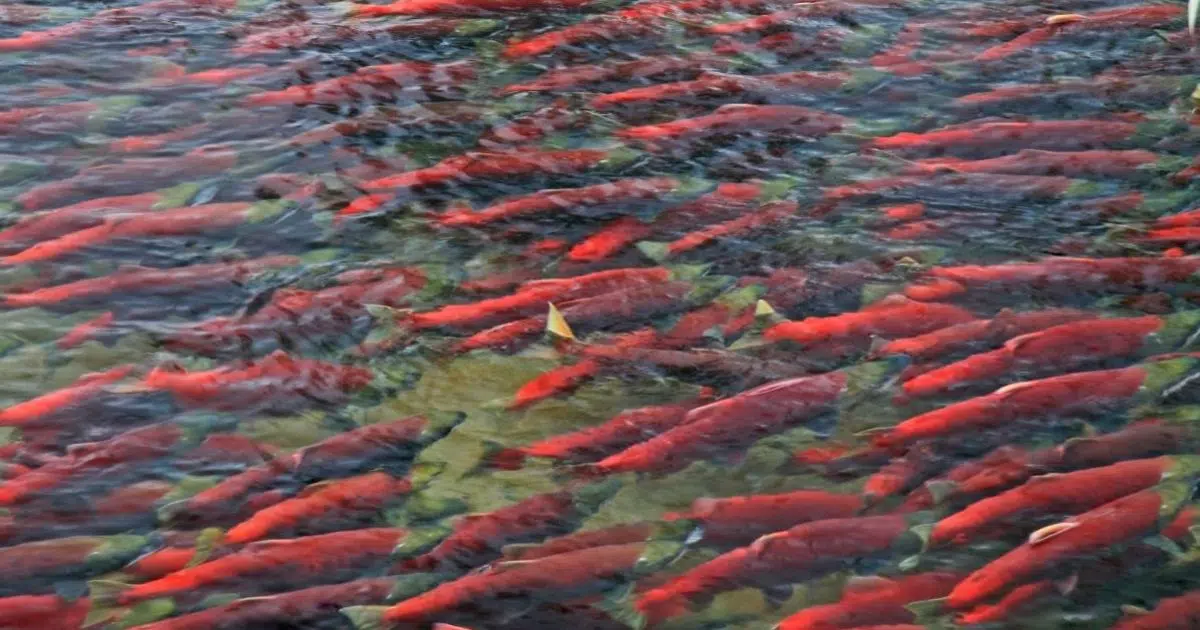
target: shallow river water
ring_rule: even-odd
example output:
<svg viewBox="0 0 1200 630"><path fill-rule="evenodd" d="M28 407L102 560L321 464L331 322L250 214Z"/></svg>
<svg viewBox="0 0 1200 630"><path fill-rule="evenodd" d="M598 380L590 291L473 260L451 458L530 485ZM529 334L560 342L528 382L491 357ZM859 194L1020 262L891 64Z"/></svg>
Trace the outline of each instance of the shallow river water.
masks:
<svg viewBox="0 0 1200 630"><path fill-rule="evenodd" d="M26 1L0 3L0 629L324 629L919 628L1200 629L1200 427L1200 193L1199 56L1181 2L881 0L402 0L388 4L287 0Z"/></svg>

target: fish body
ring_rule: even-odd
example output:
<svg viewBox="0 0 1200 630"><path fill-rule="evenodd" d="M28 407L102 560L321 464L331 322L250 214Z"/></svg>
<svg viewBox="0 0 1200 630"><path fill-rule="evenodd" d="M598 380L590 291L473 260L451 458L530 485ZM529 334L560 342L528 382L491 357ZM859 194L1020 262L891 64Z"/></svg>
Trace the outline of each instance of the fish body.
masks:
<svg viewBox="0 0 1200 630"><path fill-rule="evenodd" d="M366 568L383 564L406 532L400 529L378 528L345 531L293 539L264 541L248 545L240 550L170 574L158 579L131 586L115 595L115 603L125 606L160 597L173 597L207 589L248 587L252 591L267 592L310 581L331 582L358 574Z"/></svg>
<svg viewBox="0 0 1200 630"><path fill-rule="evenodd" d="M691 604L703 601L718 593L748 586L764 586L801 582L836 570L845 563L890 551L908 537L914 536L908 529L907 519L900 515L887 515L824 520L807 523L761 537L748 546L737 548L692 569L642 594L635 606L652 624L683 614Z"/></svg>
<svg viewBox="0 0 1200 630"><path fill-rule="evenodd" d="M508 600L555 596L562 597L580 597L628 581L635 565L647 545L639 542L587 548L527 561L494 564L485 569L442 584L429 591L393 605L383 612L382 619L389 624L418 622L465 605L480 603L501 598Z"/></svg>
<svg viewBox="0 0 1200 630"><path fill-rule="evenodd" d="M484 514L468 515L458 519L452 532L436 546L420 556L402 561L397 566L403 570L442 571L459 571L476 567L500 556L500 548L509 543L520 543L566 533L580 520L594 511L613 488L597 483L598 492L578 487L535 495L518 502Z"/></svg>
<svg viewBox="0 0 1200 630"><path fill-rule="evenodd" d="M771 383L689 411L681 425L603 459L590 466L592 473L607 474L633 471L660 472L677 470L696 460L743 448L755 439L813 419L834 408L849 378L843 370L812 376L805 376Z"/></svg>
<svg viewBox="0 0 1200 630"><path fill-rule="evenodd" d="M823 605L811 606L781 621L776 630L833 630L839 628L857 628L882 624L902 624L916 620L915 616L904 607L908 603L944 597L963 576L947 572L930 572L890 579L877 578L849 584L838 602Z"/></svg>
<svg viewBox="0 0 1200 630"><path fill-rule="evenodd" d="M1117 543L1155 532L1178 512L1178 497L1164 485L1133 493L1068 519L1050 529L1039 530L1026 542L971 574L951 591L946 602L951 609L962 610L974 607L1058 564L1081 555L1100 552Z"/></svg>
<svg viewBox="0 0 1200 630"><path fill-rule="evenodd" d="M170 392L176 400L187 406L235 411L258 406L283 409L299 404L308 407L314 400L326 404L344 401L347 395L367 386L375 376L367 369L315 360L294 358L280 350L260 360L240 366L229 366L201 372L187 372L155 368L142 380L148 389Z"/></svg>
<svg viewBox="0 0 1200 630"><path fill-rule="evenodd" d="M298 530L309 532L321 530L323 521L339 524L375 516L391 503L408 494L412 489L410 481L395 478L383 471L326 483L310 491L268 507L230 529L224 536L224 542L231 544L243 544L275 537Z"/></svg>
<svg viewBox="0 0 1200 630"><path fill-rule="evenodd" d="M801 490L782 494L755 495L721 498L702 498L694 500L689 511L665 515L666 520L685 520L694 522L702 529L704 542L708 544L733 546L749 544L759 537L777 531L785 530L805 522L852 517L865 507L861 497L851 494L840 494L811 490Z"/></svg>
<svg viewBox="0 0 1200 630"><path fill-rule="evenodd" d="M1108 466L1034 477L1024 484L1001 494L978 501L959 512L943 519L934 526L930 538L931 543L940 545L970 541L1021 516L1033 514L1059 514L1085 511L1157 484L1175 468L1172 458L1161 457L1152 459L1132 460L1115 463Z"/></svg>

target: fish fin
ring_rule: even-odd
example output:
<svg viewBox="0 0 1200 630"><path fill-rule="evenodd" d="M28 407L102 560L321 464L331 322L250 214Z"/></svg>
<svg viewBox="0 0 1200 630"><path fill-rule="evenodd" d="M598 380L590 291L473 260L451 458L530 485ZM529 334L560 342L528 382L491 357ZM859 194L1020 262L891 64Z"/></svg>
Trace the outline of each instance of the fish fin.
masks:
<svg viewBox="0 0 1200 630"><path fill-rule="evenodd" d="M509 609L505 609L503 613L499 615L497 620L500 625L506 626L531 612L536 606L534 602L529 602Z"/></svg>
<svg viewBox="0 0 1200 630"><path fill-rule="evenodd" d="M382 616L387 609L387 606L350 606L352 607L341 608L340 612L349 620L356 630L383 630L387 627Z"/></svg>
<svg viewBox="0 0 1200 630"><path fill-rule="evenodd" d="M773 585L762 588L761 591L768 605L773 609L777 609L781 607L789 601L794 593L794 589L792 585L788 584L782 584L780 585Z"/></svg>
<svg viewBox="0 0 1200 630"><path fill-rule="evenodd" d="M156 391L158 389L143 382L133 382L135 383L121 384L114 385L108 388L110 392L118 394L131 394L146 393Z"/></svg>
<svg viewBox="0 0 1200 630"><path fill-rule="evenodd" d="M89 596L93 605L104 607L112 607L116 602L120 594L128 590L131 586L125 583L112 580L92 580L88 582Z"/></svg>
<svg viewBox="0 0 1200 630"><path fill-rule="evenodd" d="M888 433L892 430L892 427L874 427L859 431L854 434L855 437L867 438Z"/></svg>
<svg viewBox="0 0 1200 630"><path fill-rule="evenodd" d="M1064 578L1053 582L1055 588L1061 595L1065 596L1069 595L1074 591L1078 584L1079 578L1079 573L1077 571Z"/></svg>
<svg viewBox="0 0 1200 630"><path fill-rule="evenodd" d="M424 415L427 421L426 429L422 432L421 437L422 441L432 442L447 435L455 428L464 422L467 416L466 412L460 411L433 411Z"/></svg>
<svg viewBox="0 0 1200 630"><path fill-rule="evenodd" d="M214 550L220 545L224 537L225 533L223 529L214 527L203 529L195 540L193 557L189 561L185 567L188 568L201 564L209 559Z"/></svg>
<svg viewBox="0 0 1200 630"><path fill-rule="evenodd" d="M578 341L566 319L556 306L552 303L549 303L546 326L546 334L553 339L559 339L571 341Z"/></svg>
<svg viewBox="0 0 1200 630"><path fill-rule="evenodd" d="M747 350L771 345L771 342L761 335L752 332L742 336L727 346L727 350L734 351Z"/></svg>
<svg viewBox="0 0 1200 630"><path fill-rule="evenodd" d="M897 583L893 580L879 576L858 576L856 575L849 578L845 584L842 597L843 599L850 598L872 593L880 589L893 586Z"/></svg>
<svg viewBox="0 0 1200 630"><path fill-rule="evenodd" d="M651 260L660 263L670 258L670 247L669 243L652 241L641 241L636 244L636 248L644 255Z"/></svg>
<svg viewBox="0 0 1200 630"><path fill-rule="evenodd" d="M413 464L410 468L408 476L414 490L428 486L435 479L443 473L446 468L446 463L439 461L422 461Z"/></svg>
<svg viewBox="0 0 1200 630"><path fill-rule="evenodd" d="M507 447L492 440L485 440L483 456L472 472L482 469L487 470L502 470L511 471L521 469L527 456L525 452L518 448Z"/></svg>
<svg viewBox="0 0 1200 630"><path fill-rule="evenodd" d="M1162 535L1154 535L1144 539L1142 543L1160 550L1166 553L1173 558L1179 558L1184 555L1184 551L1178 544Z"/></svg>
<svg viewBox="0 0 1200 630"><path fill-rule="evenodd" d="M500 551L502 555L502 561L514 561L521 560L525 552L529 550L539 548L541 545L537 543L513 543L501 547Z"/></svg>
<svg viewBox="0 0 1200 630"><path fill-rule="evenodd" d="M926 490L928 490L935 505L942 503L949 497L953 495L958 488L958 484L952 481L946 480L932 480L925 483Z"/></svg>
<svg viewBox="0 0 1200 630"><path fill-rule="evenodd" d="M877 357L881 356L881 350L890 342L886 339L877 335L873 335L872 334L870 344L867 351L867 357Z"/></svg>
<svg viewBox="0 0 1200 630"><path fill-rule="evenodd" d="M635 598L635 585L631 583L621 587L611 590L597 607L605 611L615 620L635 630L642 630L647 627L647 618L634 606Z"/></svg>
<svg viewBox="0 0 1200 630"><path fill-rule="evenodd" d="M601 506L615 495L625 484L618 478L614 477L606 479L597 480L593 483L589 483L572 491L572 501L573 507L578 513L590 515L595 513Z"/></svg>
<svg viewBox="0 0 1200 630"><path fill-rule="evenodd" d="M87 583L76 581L68 581L66 582L59 582L54 584L54 592L61 598L68 601L74 601L83 597L88 593Z"/></svg>
<svg viewBox="0 0 1200 630"><path fill-rule="evenodd" d="M1149 615L1150 611L1146 608L1127 604L1120 606L1121 613L1131 616L1142 616Z"/></svg>
<svg viewBox="0 0 1200 630"><path fill-rule="evenodd" d="M669 266L670 275L672 280L683 281L692 281L700 278L706 275L711 268L711 264L681 264Z"/></svg>
<svg viewBox="0 0 1200 630"><path fill-rule="evenodd" d="M156 598L140 602L134 605L120 618L117 628L130 628L152 623L174 614L177 608L173 598Z"/></svg>
<svg viewBox="0 0 1200 630"><path fill-rule="evenodd" d="M392 558L398 560L416 557L434 548L451 533L451 529L438 526L411 530L397 545L392 552Z"/></svg>
<svg viewBox="0 0 1200 630"><path fill-rule="evenodd" d="M922 600L908 603L903 607L914 615L916 623L920 624L923 620L927 620L941 615L944 609L944 604L947 598L943 597L934 599Z"/></svg>
<svg viewBox="0 0 1200 630"><path fill-rule="evenodd" d="M900 561L897 566L901 571L908 572L916 570L920 564L921 560L920 554L916 554L907 557Z"/></svg>
<svg viewBox="0 0 1200 630"><path fill-rule="evenodd" d="M755 304L754 316L757 318L771 318L779 316L777 310L764 299L758 299Z"/></svg>
<svg viewBox="0 0 1200 630"><path fill-rule="evenodd" d="M1028 538L1027 543L1031 546L1039 544L1068 531L1076 528L1079 524L1073 521L1063 521L1039 529L1031 533Z"/></svg>
<svg viewBox="0 0 1200 630"><path fill-rule="evenodd" d="M122 613L122 609L98 605L95 601L92 601L87 614L79 627L84 629L102 626L107 627L112 623L117 622Z"/></svg>
<svg viewBox="0 0 1200 630"><path fill-rule="evenodd" d="M927 549L934 525L932 524L919 524L910 528L910 531L920 539L923 550Z"/></svg>

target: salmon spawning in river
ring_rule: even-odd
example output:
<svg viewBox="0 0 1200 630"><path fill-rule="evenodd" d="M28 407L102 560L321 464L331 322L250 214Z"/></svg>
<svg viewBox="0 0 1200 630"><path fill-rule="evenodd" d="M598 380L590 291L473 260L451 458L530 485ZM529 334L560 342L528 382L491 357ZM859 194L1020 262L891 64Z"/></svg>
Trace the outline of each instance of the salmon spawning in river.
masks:
<svg viewBox="0 0 1200 630"><path fill-rule="evenodd" d="M394 0L0 0L0 630L853 630L1200 630L1200 44L1183 0Z"/></svg>

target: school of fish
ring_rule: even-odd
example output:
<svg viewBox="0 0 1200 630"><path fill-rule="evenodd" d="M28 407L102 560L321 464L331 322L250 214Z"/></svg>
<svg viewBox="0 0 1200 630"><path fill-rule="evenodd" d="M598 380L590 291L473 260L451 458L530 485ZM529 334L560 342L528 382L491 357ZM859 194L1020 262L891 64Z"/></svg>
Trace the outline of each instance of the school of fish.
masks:
<svg viewBox="0 0 1200 630"><path fill-rule="evenodd" d="M1125 0L394 0L17 0L0 7L0 388L0 630L537 629L944 630L950 628L1200 630L1200 37L1189 32L1187 3Z"/></svg>

